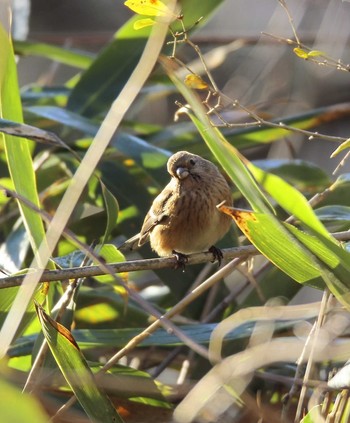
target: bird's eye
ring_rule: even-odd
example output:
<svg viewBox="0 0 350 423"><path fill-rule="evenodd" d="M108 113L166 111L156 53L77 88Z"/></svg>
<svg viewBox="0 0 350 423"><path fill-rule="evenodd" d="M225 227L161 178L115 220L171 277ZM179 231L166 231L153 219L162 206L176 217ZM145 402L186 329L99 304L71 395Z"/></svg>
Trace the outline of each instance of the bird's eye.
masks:
<svg viewBox="0 0 350 423"><path fill-rule="evenodd" d="M189 161L192 166L195 165L195 160L191 159L189 160L191 161Z"/></svg>

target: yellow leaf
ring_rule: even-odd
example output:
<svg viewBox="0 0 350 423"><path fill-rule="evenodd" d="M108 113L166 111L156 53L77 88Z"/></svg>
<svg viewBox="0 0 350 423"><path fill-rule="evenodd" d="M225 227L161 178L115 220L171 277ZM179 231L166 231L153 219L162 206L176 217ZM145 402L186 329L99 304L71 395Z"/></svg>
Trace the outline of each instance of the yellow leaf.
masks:
<svg viewBox="0 0 350 423"><path fill-rule="evenodd" d="M307 52L304 50L300 48L294 48L293 51L297 56L301 58L306 59L309 57Z"/></svg>
<svg viewBox="0 0 350 423"><path fill-rule="evenodd" d="M154 25L157 22L150 18L144 18L146 19L141 19L136 21L133 26L135 30L137 30L150 26Z"/></svg>
<svg viewBox="0 0 350 423"><path fill-rule="evenodd" d="M250 241L252 240L249 227L247 224L248 221L251 221L256 222L256 218L254 213L250 211L242 210L226 206L222 203L220 203L217 207L220 211L230 216L235 221L237 225Z"/></svg>
<svg viewBox="0 0 350 423"><path fill-rule="evenodd" d="M333 158L337 155L344 150L348 148L350 148L350 138L345 141L332 153L330 157Z"/></svg>
<svg viewBox="0 0 350 423"><path fill-rule="evenodd" d="M318 50L312 50L308 53L308 57L314 57L321 56L321 57L326 55L326 53Z"/></svg>
<svg viewBox="0 0 350 423"><path fill-rule="evenodd" d="M160 0L128 0L123 4L128 7L133 11L138 14L148 16L173 16L173 14L169 8Z"/></svg>
<svg viewBox="0 0 350 423"><path fill-rule="evenodd" d="M189 74L185 77L184 82L189 88L195 89L202 90L208 89L208 85L199 75L193 74Z"/></svg>

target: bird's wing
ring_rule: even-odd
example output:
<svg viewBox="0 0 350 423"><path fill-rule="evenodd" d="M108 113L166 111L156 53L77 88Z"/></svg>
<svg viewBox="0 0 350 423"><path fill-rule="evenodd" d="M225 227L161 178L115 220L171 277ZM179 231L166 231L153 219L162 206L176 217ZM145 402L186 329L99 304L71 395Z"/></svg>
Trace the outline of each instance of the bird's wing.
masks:
<svg viewBox="0 0 350 423"><path fill-rule="evenodd" d="M148 239L150 233L156 225L160 224L165 222L169 215L168 211L169 207L168 206L172 199L173 195L173 190L167 187L155 198L155 199L150 209L145 218L143 225L141 229L140 236L138 243L139 246L143 245Z"/></svg>
<svg viewBox="0 0 350 423"><path fill-rule="evenodd" d="M121 252L128 251L132 251L136 249L139 245L140 233L137 234L123 242L122 244L118 245L117 246L118 250L123 251Z"/></svg>

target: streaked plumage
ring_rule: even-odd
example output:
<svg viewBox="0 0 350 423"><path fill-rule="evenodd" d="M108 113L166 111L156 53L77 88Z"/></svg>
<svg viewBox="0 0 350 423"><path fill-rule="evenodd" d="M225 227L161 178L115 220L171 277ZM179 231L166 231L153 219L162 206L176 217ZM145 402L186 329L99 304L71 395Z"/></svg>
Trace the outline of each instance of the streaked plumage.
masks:
<svg viewBox="0 0 350 423"><path fill-rule="evenodd" d="M140 246L149 240L152 248L159 256L168 256L175 252L186 254L208 250L212 246L226 234L232 221L230 217L218 211L216 206L224 200L228 206L232 206L232 198L230 189L225 179L213 163L197 155L182 150L169 158L166 168L171 176L170 182L156 198L146 216L140 232L131 242Z"/></svg>

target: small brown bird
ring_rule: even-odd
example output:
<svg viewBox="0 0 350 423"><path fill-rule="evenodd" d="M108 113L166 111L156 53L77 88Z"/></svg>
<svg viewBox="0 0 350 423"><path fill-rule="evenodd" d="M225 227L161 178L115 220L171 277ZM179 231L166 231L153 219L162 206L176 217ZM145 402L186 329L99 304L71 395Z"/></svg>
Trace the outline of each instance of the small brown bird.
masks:
<svg viewBox="0 0 350 423"><path fill-rule="evenodd" d="M232 206L232 198L230 189L224 177L213 163L197 155L181 150L170 157L167 164L167 169L171 177L170 182L154 200L152 205L146 216L140 233L125 243L123 247L128 246L132 249L136 246L140 246L149 240L152 248L159 256L168 256L174 253L179 259L184 255L191 253L204 251L209 249L220 262L222 256L220 251L213 245L226 234L232 221L230 217L217 210L216 206L225 200L227 205Z"/></svg>

